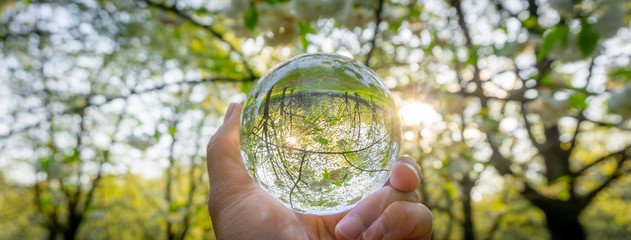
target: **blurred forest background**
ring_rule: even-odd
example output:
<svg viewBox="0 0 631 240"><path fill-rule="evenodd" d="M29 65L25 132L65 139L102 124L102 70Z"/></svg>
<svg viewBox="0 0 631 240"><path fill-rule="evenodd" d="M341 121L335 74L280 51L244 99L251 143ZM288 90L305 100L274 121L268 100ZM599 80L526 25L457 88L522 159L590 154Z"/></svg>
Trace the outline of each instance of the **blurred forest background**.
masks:
<svg viewBox="0 0 631 240"><path fill-rule="evenodd" d="M229 102L242 102L254 82L271 66L298 53L326 52L351 56L372 68L393 92L403 121L403 153L415 157L423 168L420 200L434 212L434 239L628 239L631 234L631 32L631 1L603 0L319 0L55 0L1 0L0 13L0 239L214 239L206 204L208 185L205 166L205 144L220 124Z"/></svg>

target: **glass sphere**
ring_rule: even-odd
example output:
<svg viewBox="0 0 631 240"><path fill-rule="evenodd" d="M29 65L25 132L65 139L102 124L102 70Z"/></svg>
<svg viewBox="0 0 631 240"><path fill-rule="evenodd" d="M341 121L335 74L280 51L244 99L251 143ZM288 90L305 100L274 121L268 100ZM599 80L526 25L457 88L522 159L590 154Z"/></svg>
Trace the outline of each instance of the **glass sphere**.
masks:
<svg viewBox="0 0 631 240"><path fill-rule="evenodd" d="M253 87L244 106L241 122L241 139L242 157L249 174L264 189L294 211L309 214L330 214L342 212L351 208L366 196L382 187L388 179L390 169L396 160L400 146L400 121L390 93L373 71L355 60L341 56L328 54L306 54L294 57L279 64L266 73Z"/></svg>

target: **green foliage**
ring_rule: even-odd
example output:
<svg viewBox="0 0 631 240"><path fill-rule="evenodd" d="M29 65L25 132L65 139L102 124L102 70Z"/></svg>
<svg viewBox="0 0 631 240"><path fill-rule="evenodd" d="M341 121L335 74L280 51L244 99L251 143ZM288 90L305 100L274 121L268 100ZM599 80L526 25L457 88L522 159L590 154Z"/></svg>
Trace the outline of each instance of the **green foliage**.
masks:
<svg viewBox="0 0 631 240"><path fill-rule="evenodd" d="M619 67L621 68L612 69L614 70L610 71L609 76L615 81L619 81L624 83L629 82L631 81L631 67Z"/></svg>
<svg viewBox="0 0 631 240"><path fill-rule="evenodd" d="M174 136L175 136L175 135L177 132L177 128L174 126L169 126L168 129L169 135Z"/></svg>
<svg viewBox="0 0 631 240"><path fill-rule="evenodd" d="M545 86L552 86L554 82L551 76L549 75L551 74L547 74L543 76L540 82L540 84L544 85Z"/></svg>
<svg viewBox="0 0 631 240"><path fill-rule="evenodd" d="M256 26L258 22L258 12L256 6L257 5L253 5L248 9L247 9L244 15L244 21L245 25L249 30L253 30Z"/></svg>
<svg viewBox="0 0 631 240"><path fill-rule="evenodd" d="M582 111L586 109L588 107L587 98L590 96L584 92L582 92L578 91L571 94L569 98L569 103L571 107Z"/></svg>
<svg viewBox="0 0 631 240"><path fill-rule="evenodd" d="M314 28L313 29L310 23L303 21L298 21L300 32L300 39L303 50L305 52L309 44L307 37L308 33L309 34L317 33L316 32Z"/></svg>
<svg viewBox="0 0 631 240"><path fill-rule="evenodd" d="M581 29L577 37L578 37L577 42L580 50L582 54L586 57L591 55L597 47L599 38L597 33L592 30L592 26L586 20L581 21Z"/></svg>
<svg viewBox="0 0 631 240"><path fill-rule="evenodd" d="M281 3L288 2L288 0L264 0L264 2L272 4L277 4Z"/></svg>
<svg viewBox="0 0 631 240"><path fill-rule="evenodd" d="M477 64L479 55L478 52L479 47L477 46L473 46L469 48L468 49L468 58L466 62L470 65L474 65Z"/></svg>
<svg viewBox="0 0 631 240"><path fill-rule="evenodd" d="M562 24L560 24L548 30L544 35L543 42L537 54L537 60L541 60L545 58L555 45L560 44L564 46L567 44L567 40L569 32L569 26Z"/></svg>
<svg viewBox="0 0 631 240"><path fill-rule="evenodd" d="M241 86L241 91L245 93L251 92L250 91L254 85L256 83L252 81L245 81L240 84Z"/></svg>

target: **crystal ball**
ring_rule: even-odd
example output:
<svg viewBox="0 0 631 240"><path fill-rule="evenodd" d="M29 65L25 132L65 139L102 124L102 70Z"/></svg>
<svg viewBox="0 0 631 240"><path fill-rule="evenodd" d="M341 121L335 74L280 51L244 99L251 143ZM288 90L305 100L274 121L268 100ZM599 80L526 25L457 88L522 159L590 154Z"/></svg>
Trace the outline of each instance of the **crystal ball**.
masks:
<svg viewBox="0 0 631 240"><path fill-rule="evenodd" d="M253 87L245 103L241 120L241 155L248 172L259 185L285 205L299 213L323 215L343 212L353 207L363 198L382 187L388 179L390 169L396 160L401 144L400 120L388 89L374 72L357 61L343 56L327 54L304 54L289 59L277 65L263 75Z"/></svg>

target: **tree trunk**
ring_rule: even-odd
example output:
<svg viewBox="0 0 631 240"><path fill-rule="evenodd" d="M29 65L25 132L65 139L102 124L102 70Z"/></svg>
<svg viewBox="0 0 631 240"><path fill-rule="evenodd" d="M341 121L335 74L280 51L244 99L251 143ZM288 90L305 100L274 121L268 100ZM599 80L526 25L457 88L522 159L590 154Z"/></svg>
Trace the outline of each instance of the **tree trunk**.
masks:
<svg viewBox="0 0 631 240"><path fill-rule="evenodd" d="M465 193L463 205L464 209L463 208L464 214L464 223L463 221L464 234L463 239L466 240L473 240L475 239L473 223L473 216L471 203L470 192L466 192L468 193Z"/></svg>
<svg viewBox="0 0 631 240"><path fill-rule="evenodd" d="M579 218L580 211L572 211L565 207L556 207L558 208L551 207L553 208L543 209L546 216L547 226L551 235L552 240L570 239L577 240L582 240L586 238L585 233L583 227L579 221L578 216Z"/></svg>
<svg viewBox="0 0 631 240"><path fill-rule="evenodd" d="M471 198L471 192L474 185L474 181L469 176L465 176L461 182L463 189L463 210L464 214L463 229L463 240L475 240L474 226L473 221L473 212Z"/></svg>
<svg viewBox="0 0 631 240"><path fill-rule="evenodd" d="M547 227L550 233L552 240L567 239L578 240L582 240L586 238L583 226L582 225L579 220L580 215L587 205L587 204L573 196L569 200L565 201L557 199L548 198L540 194L534 189L527 184L525 184L525 188L520 194L527 199L536 207L543 211L546 217Z"/></svg>
<svg viewBox="0 0 631 240"><path fill-rule="evenodd" d="M54 227L48 227L48 232L49 234L47 239L49 240L53 240L57 239L57 237L58 233L56 228Z"/></svg>
<svg viewBox="0 0 631 240"><path fill-rule="evenodd" d="M82 222L83 218L81 215L74 214L70 214L69 219L68 227L64 233L64 239L67 240L71 240L76 239L79 228Z"/></svg>

